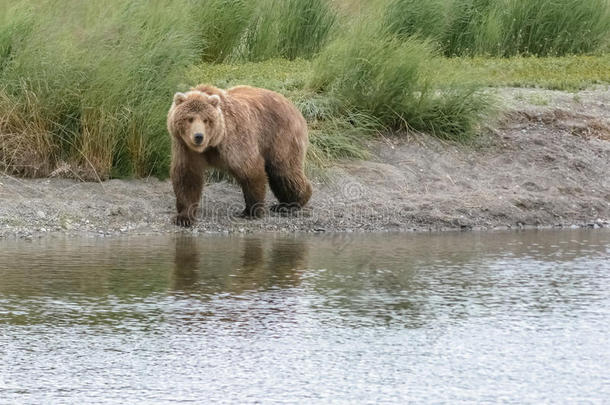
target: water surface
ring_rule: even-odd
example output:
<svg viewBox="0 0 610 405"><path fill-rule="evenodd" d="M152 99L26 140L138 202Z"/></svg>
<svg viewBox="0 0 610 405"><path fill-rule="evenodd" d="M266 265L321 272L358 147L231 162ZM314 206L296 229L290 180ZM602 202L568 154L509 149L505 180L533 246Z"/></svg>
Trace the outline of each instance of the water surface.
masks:
<svg viewBox="0 0 610 405"><path fill-rule="evenodd" d="M0 240L0 403L86 403L261 402L266 403L443 402L480 401L573 403L579 401L601 403L610 400L610 231L543 231L515 233L333 235L278 237L163 236L118 238L46 238L30 241Z"/></svg>

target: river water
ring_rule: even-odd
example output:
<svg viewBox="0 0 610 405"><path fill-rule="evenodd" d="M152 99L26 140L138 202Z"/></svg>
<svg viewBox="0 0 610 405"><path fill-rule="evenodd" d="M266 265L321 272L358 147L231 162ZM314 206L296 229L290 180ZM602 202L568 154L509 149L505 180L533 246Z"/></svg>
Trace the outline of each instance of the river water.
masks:
<svg viewBox="0 0 610 405"><path fill-rule="evenodd" d="M49 237L30 241L0 240L0 403L142 403L209 402L268 403L374 403L490 401L498 402L607 403L610 399L610 231L576 231L499 233L391 234L287 236L167 236L112 238L75 238Z"/></svg>

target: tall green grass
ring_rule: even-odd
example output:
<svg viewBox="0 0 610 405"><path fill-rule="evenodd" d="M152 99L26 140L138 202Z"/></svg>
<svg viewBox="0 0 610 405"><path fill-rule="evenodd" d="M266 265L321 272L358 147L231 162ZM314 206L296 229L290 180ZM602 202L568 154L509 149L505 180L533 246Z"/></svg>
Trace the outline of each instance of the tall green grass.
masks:
<svg viewBox="0 0 610 405"><path fill-rule="evenodd" d="M535 1L513 0L503 0L495 3L483 20L477 34L476 48L482 52L500 56L524 55L551 56L581 53L590 53L607 46L610 35L610 0L539 0Z"/></svg>
<svg viewBox="0 0 610 405"><path fill-rule="evenodd" d="M47 0L40 2L22 2L22 10L33 23L28 38L12 51L0 75L0 93L5 101L0 107L2 141L0 145L4 164L23 174L43 175L62 161L83 169L85 177L98 177L159 174L167 169L169 141L164 129L164 119L167 109L167 101L179 82L181 69L197 61L200 45L189 33L194 29L188 25L188 14L182 8L167 14L172 2L167 0L121 2L114 0L110 6L76 0L58 1ZM27 138L41 139L36 143L48 145L48 150L38 152L45 156L45 162L32 168ZM16 139L21 139L19 148L10 148Z"/></svg>
<svg viewBox="0 0 610 405"><path fill-rule="evenodd" d="M311 131L310 161L320 164L329 159L367 156L363 143L381 129L413 129L432 133L447 139L465 140L474 134L489 104L467 74L438 57L439 50L446 55L493 54L503 56L518 54L558 54L608 50L609 0L378 0L367 2L344 0L112 0L101 2L74 0L0 0L0 169L27 176L47 176L59 166L71 168L76 176L89 179L131 176L168 175L170 141L164 125L172 94L204 81L224 87L242 83L275 89L291 98L307 118ZM596 77L604 81L603 59Z"/></svg>
<svg viewBox="0 0 610 405"><path fill-rule="evenodd" d="M13 56L15 51L27 40L33 26L33 22L31 16L25 8L10 2L2 1L0 5L4 11L0 16L0 71L4 69Z"/></svg>
<svg viewBox="0 0 610 405"><path fill-rule="evenodd" d="M94 179L115 176L165 176L168 170L170 141L165 128L165 119L173 92L196 83L187 83L184 76L188 68L204 60L258 60L278 56L289 58L313 55L323 44L334 22L334 15L325 0L255 0L195 0L178 4L170 0L112 0L102 3L73 0L20 0L16 2L0 0L0 35L0 166L14 173L32 176L48 175L59 165L73 167L77 176Z"/></svg>
<svg viewBox="0 0 610 405"><path fill-rule="evenodd" d="M233 62L258 61L281 57L292 60L301 57L310 57L319 51L326 42L336 21L336 12L326 0L202 0L194 10L200 25L201 38L204 44L204 60L211 62Z"/></svg>
<svg viewBox="0 0 610 405"><path fill-rule="evenodd" d="M276 57L282 57L292 60L298 57L309 57L317 53L326 42L336 19L335 11L330 6L327 0L259 0L259 4L255 14L245 29L241 42L232 57L232 61L258 61Z"/></svg>
<svg viewBox="0 0 610 405"><path fill-rule="evenodd" d="M195 13L195 17L199 24L196 30L203 44L202 53L202 59L206 62L222 62L231 58L236 49L240 47L243 40L245 30L249 25L254 15L257 3L251 0L208 0L198 2L198 6L191 10Z"/></svg>
<svg viewBox="0 0 610 405"><path fill-rule="evenodd" d="M550 55L554 56L579 53L588 53L607 49L610 32L610 0L426 0L392 0L389 4L385 18L385 22L392 32L402 37L417 35L434 40L441 48L446 56L483 54L498 56L529 55L545 56Z"/></svg>
<svg viewBox="0 0 610 405"><path fill-rule="evenodd" d="M402 39L397 38L375 23L362 22L329 45L316 61L310 86L313 90L329 94L341 107L343 113L350 114L356 112L375 117L380 125L393 130L410 129L432 133L444 139L465 140L474 135L478 124L487 111L489 100L474 87L458 83L438 82L434 80L434 66L442 63L429 43L413 37Z"/></svg>

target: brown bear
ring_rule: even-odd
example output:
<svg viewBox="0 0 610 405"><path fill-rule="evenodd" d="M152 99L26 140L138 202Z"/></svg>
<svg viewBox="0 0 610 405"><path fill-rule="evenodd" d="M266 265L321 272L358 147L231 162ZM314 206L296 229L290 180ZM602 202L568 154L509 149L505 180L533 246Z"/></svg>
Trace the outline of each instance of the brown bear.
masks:
<svg viewBox="0 0 610 405"><path fill-rule="evenodd" d="M245 207L242 216L257 218L263 216L267 180L279 203L271 209L282 212L303 207L308 202L313 188L304 173L303 166L308 143L307 123L296 107L282 95L269 90L247 86L238 86L225 90L207 85L200 85L185 93L176 93L168 115L167 126L172 139L172 153L171 178L176 198L177 217L175 223L181 226L190 226L194 218L202 192L205 168L212 167L227 171L233 176L241 187L245 198Z"/></svg>

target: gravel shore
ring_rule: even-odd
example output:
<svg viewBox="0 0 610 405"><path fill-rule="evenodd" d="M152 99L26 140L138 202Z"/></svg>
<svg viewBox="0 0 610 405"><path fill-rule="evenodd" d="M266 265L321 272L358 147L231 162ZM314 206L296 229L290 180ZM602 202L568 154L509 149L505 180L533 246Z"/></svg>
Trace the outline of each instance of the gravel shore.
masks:
<svg viewBox="0 0 610 405"><path fill-rule="evenodd" d="M32 238L49 233L102 235L182 232L211 233L252 232L298 232L413 231L493 229L517 229L533 227L610 227L610 93L606 86L577 93L531 89L497 89L509 111L500 123L487 130L474 146L447 144L428 136L391 137L370 146L374 157L368 161L354 161L339 163L329 170L324 180L314 180L314 195L308 208L293 216L270 215L260 220L245 220L235 216L244 207L238 186L225 182L210 184L205 188L199 220L193 228L185 230L172 225L174 198L170 183L152 178L140 180L114 180L98 183L59 178L23 179L0 175L0 237ZM272 193L268 193L269 206L273 201Z"/></svg>

